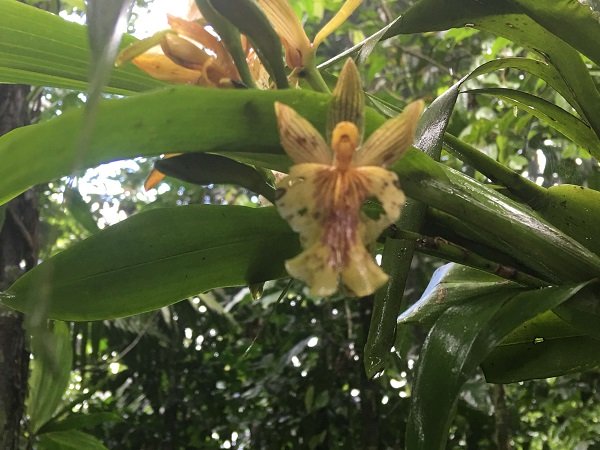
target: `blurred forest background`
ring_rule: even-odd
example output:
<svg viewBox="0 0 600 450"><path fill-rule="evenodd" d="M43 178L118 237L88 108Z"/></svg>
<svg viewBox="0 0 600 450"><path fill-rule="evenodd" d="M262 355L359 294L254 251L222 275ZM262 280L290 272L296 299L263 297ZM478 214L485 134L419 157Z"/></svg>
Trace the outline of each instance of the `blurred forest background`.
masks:
<svg viewBox="0 0 600 450"><path fill-rule="evenodd" d="M66 361L72 355L72 368L66 391L48 431L66 429L70 421L112 449L182 449L403 448L414 369L425 333L416 327L410 339L390 353L387 369L371 380L364 374L363 355L372 306L369 301L312 298L299 282L285 279L265 284L262 296L248 288L218 289L147 314L113 320L71 323L69 329L71 344ZM448 443L448 449L600 449L600 371L507 385L487 385L481 374L470 379L462 392ZM42 260L114 222L155 207L191 204L257 205L261 200L247 190L227 185L197 186L169 178L147 193L141 187L154 162L143 158L115 163L36 188L41 216ZM559 138L536 118L517 110L496 97L462 93L447 130L540 185L550 186L558 182L600 188L599 164L569 140ZM497 57L526 56L527 52L509 41L474 29L464 29L400 36L381 42L360 67L367 91L398 105L421 97L429 103L474 68ZM381 29L410 6L412 1L369 0L318 50L319 61L325 61ZM514 68L468 80L467 88L506 87L525 90L559 104L565 101L538 79ZM41 122L83 103L85 95L67 90L34 88L32 95L40 95L36 120ZM291 0L310 37L340 7L340 0ZM414 258L406 295L414 302L424 290L434 270L445 262L418 253ZM138 2L129 27L133 35L156 5L151 2ZM61 1L62 15L78 21L82 14L81 1ZM448 154L442 154L446 164L483 180L474 170Z"/></svg>

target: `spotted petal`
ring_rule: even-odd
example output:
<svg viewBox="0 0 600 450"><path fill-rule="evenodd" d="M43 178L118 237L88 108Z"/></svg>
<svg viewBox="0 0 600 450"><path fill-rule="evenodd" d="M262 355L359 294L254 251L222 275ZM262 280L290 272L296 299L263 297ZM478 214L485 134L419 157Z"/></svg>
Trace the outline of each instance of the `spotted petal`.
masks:
<svg viewBox="0 0 600 450"><path fill-rule="evenodd" d="M302 117L291 108L281 103L275 102L275 108L281 141L283 147L292 160L296 163L308 163L331 164L333 156L327 144L319 133L307 120Z"/></svg>
<svg viewBox="0 0 600 450"><path fill-rule="evenodd" d="M386 228L397 221L405 201L405 196L403 192L399 187L398 177L395 173L379 167L371 166L357 167L356 170L366 176L369 181L369 192L370 196L377 199L382 206L383 210L377 219L372 219L365 216L362 221L365 225L363 237L364 241L368 243L373 243Z"/></svg>
<svg viewBox="0 0 600 450"><path fill-rule="evenodd" d="M328 165L310 163L296 165L292 167L289 174L277 183L277 196L276 205L281 215L290 225L293 230L299 233L303 247L307 247L320 240L322 230L319 220L321 216L320 206L317 202L315 179L319 171L328 170Z"/></svg>
<svg viewBox="0 0 600 450"><path fill-rule="evenodd" d="M397 160L413 143L417 124L424 107L424 102L420 100L411 103L405 108L403 112L394 118L387 121L371 135L354 156L354 165L359 166L380 166L387 167Z"/></svg>

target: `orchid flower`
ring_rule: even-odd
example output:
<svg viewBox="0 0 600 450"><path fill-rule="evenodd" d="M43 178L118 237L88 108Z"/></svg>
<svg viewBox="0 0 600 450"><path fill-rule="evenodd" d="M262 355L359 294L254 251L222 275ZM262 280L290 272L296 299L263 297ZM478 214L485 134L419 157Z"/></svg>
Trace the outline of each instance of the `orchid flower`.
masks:
<svg viewBox="0 0 600 450"><path fill-rule="evenodd" d="M271 23L276 32L279 36L285 49L286 61L289 67L293 69L301 69L312 64L314 58L314 54L319 45L349 17L362 2L362 0L346 0L340 9L333 17L317 34L311 43L293 9L287 0L258 0L259 5Z"/></svg>
<svg viewBox="0 0 600 450"><path fill-rule="evenodd" d="M190 84L211 87L233 87L240 79L234 61L221 41L206 29L206 26L197 7L192 3L188 16L192 21L168 15L169 30L159 32L148 38L140 40L123 50L117 58L116 66L130 61L151 76L161 80L178 84ZM255 52L243 36L242 41L246 50L246 57L250 72L256 83L257 87L267 89L269 84L268 74ZM151 189L164 179L165 175L154 168L144 183L145 190ZM165 157L171 157L179 155L178 153L168 153ZM156 50L159 45L160 51Z"/></svg>
<svg viewBox="0 0 600 450"><path fill-rule="evenodd" d="M219 39L208 31L200 20L191 21L168 15L168 22L171 28L139 41L122 51L117 59L116 65L120 65L130 60L138 67L153 77L165 81L183 84L192 84L215 87L231 85L232 81L239 81L239 76L233 60ZM161 52L153 50L160 45Z"/></svg>
<svg viewBox="0 0 600 450"><path fill-rule="evenodd" d="M387 121L362 144L362 127L364 111L364 96L358 71L353 61L349 59L344 66L333 94L334 98L329 113L330 144L329 145L312 125L288 106L277 102L275 108L282 145L294 163L288 175L277 183L276 205L281 215L300 236L300 241L304 251L294 258L286 261L285 266L290 275L307 283L313 295L328 296L338 291L340 283L355 296L370 295L387 282L388 277L376 263L367 247L374 242L383 230L398 219L405 197L399 185L397 175L386 168L400 157L413 143L416 125L424 106L422 101L411 102L400 115ZM377 219L371 218L362 209L367 199L376 199L383 209Z"/></svg>

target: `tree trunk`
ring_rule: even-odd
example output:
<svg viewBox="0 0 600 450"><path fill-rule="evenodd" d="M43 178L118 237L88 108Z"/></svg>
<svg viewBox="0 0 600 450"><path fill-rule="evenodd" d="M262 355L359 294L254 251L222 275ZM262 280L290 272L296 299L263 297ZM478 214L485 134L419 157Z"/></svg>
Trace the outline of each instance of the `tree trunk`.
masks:
<svg viewBox="0 0 600 450"><path fill-rule="evenodd" d="M18 450L27 386L29 354L26 348L25 333L23 329L23 318L21 314L0 306L0 450ZM38 212L36 194L31 189L5 205L0 213L4 220L0 220L0 292L5 290L25 271L36 265L38 252L37 237ZM23 126L30 122L30 111L28 97L30 90L29 86L1 85L0 90L0 136L15 128Z"/></svg>

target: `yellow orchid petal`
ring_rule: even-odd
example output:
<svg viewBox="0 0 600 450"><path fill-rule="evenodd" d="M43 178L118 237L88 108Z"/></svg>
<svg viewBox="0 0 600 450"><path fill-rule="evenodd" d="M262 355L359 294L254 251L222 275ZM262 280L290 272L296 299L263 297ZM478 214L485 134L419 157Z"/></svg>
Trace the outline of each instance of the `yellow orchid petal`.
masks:
<svg viewBox="0 0 600 450"><path fill-rule="evenodd" d="M259 0L258 3L282 41L286 52L286 61L289 67L294 68L300 68L304 66L304 59L312 51L310 42L298 18L287 0Z"/></svg>
<svg viewBox="0 0 600 450"><path fill-rule="evenodd" d="M185 20L174 16L168 15L168 22L172 29L178 34L186 37L200 44L205 49L213 52L220 64L229 66L234 69L232 75L236 74L235 66L231 57L226 49L218 39L197 22Z"/></svg>
<svg viewBox="0 0 600 450"><path fill-rule="evenodd" d="M331 134L338 123L346 121L354 123L362 140L364 116L364 95L359 72L353 60L349 57L341 71L337 83L333 92L333 97L328 111L327 124L328 138L331 139Z"/></svg>
<svg viewBox="0 0 600 450"><path fill-rule="evenodd" d="M319 220L321 216L318 205L315 199L315 180L318 172L329 169L327 165L312 163L306 163L293 166L289 174L277 182L276 204L281 215L290 225L292 229L300 234L300 239L303 246L309 246L319 241L321 228Z"/></svg>
<svg viewBox="0 0 600 450"><path fill-rule="evenodd" d="M347 267L342 271L341 276L342 283L355 295L359 297L363 297L371 294L388 282L389 277L374 261L372 256L363 245L357 245L351 249L351 260Z"/></svg>
<svg viewBox="0 0 600 450"><path fill-rule="evenodd" d="M413 143L417 124L424 107L424 102L420 100L411 103L405 108L403 112L394 118L387 121L371 135L354 156L354 165L359 166L382 166L387 167L398 159Z"/></svg>
<svg viewBox="0 0 600 450"><path fill-rule="evenodd" d="M387 282L388 276L374 261L368 249L385 228L396 222L406 199L399 185L397 175L380 166L390 164L412 144L416 125L423 108L423 101L410 103L401 115L388 121L373 134L361 148L361 133L357 124L361 122L363 102L359 75L353 63L347 61L336 89L329 116L331 131L331 152L313 126L288 106L276 103L275 107L282 145L297 164L291 167L289 175L278 182L276 205L281 215L300 236L300 241L304 250L294 258L285 262L289 274L306 282L314 295L330 295L336 292L340 283L353 294L363 296L371 294ZM367 199L377 200L383 209L375 219L362 210Z"/></svg>
<svg viewBox="0 0 600 450"><path fill-rule="evenodd" d="M406 199L404 193L400 188L397 175L395 173L380 167L372 166L362 166L355 169L369 180L369 196L378 200L383 208L383 211L376 220L365 216L363 220L365 227L363 231L363 240L366 242L374 242L384 230L398 219Z"/></svg>
<svg viewBox="0 0 600 450"><path fill-rule="evenodd" d="M160 80L183 84L196 84L205 85L209 84L203 77L202 72L189 69L176 64L170 59L164 55L160 54L150 54L146 53L134 58L132 62L139 68L147 73L151 76Z"/></svg>
<svg viewBox="0 0 600 450"><path fill-rule="evenodd" d="M332 33L350 17L350 16L362 2L362 0L347 0L338 11L316 35L313 41L313 49L315 50L323 41L327 37Z"/></svg>
<svg viewBox="0 0 600 450"><path fill-rule="evenodd" d="M319 244L316 244L311 247L297 256L285 262L286 269L291 276L305 282L310 288L311 294L317 296L328 296L332 295L338 290L339 278L338 272L328 264L329 253L327 248Z"/></svg>
<svg viewBox="0 0 600 450"><path fill-rule="evenodd" d="M276 204L281 215L300 236L301 243L305 251L285 263L289 274L306 282L314 295L332 295L340 282L356 295L363 296L373 292L387 281L387 276L374 262L365 245L375 240L382 230L397 219L404 200L403 194L397 187L397 179L395 174L379 167L350 168L346 171L332 170L332 165L308 163L292 166L289 176L277 183L278 189ZM378 198L384 210L378 219L369 219L359 211L367 197Z"/></svg>
<svg viewBox="0 0 600 450"><path fill-rule="evenodd" d="M194 70L202 70L203 66L211 57L198 47L187 40L176 35L171 34L165 36L161 43L161 48L167 57L177 64L186 68Z"/></svg>
<svg viewBox="0 0 600 450"><path fill-rule="evenodd" d="M302 163L309 162L325 164L330 164L332 160L333 156L329 148L322 137L316 129L305 119L288 106L276 101L275 108L282 145L289 156L296 163Z"/></svg>
<svg viewBox="0 0 600 450"><path fill-rule="evenodd" d="M119 67L126 62L133 60L136 57L161 44L165 36L174 33L170 30L164 30L144 39L137 41L123 49L118 55L115 62L115 66Z"/></svg>

